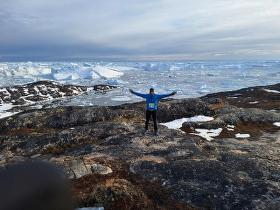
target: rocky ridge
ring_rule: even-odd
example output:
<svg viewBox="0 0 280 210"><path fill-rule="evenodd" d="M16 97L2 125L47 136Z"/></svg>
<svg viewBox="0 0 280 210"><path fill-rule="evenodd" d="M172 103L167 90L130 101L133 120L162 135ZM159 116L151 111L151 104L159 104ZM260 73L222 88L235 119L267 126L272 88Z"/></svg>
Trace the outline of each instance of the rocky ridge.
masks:
<svg viewBox="0 0 280 210"><path fill-rule="evenodd" d="M12 105L25 105L25 104L54 99L58 99L59 98L79 95L85 93L89 91L100 91L105 92L111 90L116 87L108 85L81 86L79 85L66 85L51 81L40 81L31 83L24 85L20 85L8 87L0 87L0 104L8 103Z"/></svg>

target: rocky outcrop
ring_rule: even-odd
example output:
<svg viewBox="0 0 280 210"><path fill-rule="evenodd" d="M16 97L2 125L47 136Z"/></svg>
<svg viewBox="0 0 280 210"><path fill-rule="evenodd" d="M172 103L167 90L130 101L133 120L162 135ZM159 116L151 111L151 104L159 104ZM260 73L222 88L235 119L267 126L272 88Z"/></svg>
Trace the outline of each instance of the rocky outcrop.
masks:
<svg viewBox="0 0 280 210"><path fill-rule="evenodd" d="M66 97L79 95L85 93L89 91L100 91L105 92L111 90L116 87L113 86L105 85L83 86L77 85L66 85L60 84L56 82L50 81L37 81L39 82L30 83L25 85L21 85L8 87L2 87L0 90L0 104L7 103L14 105L21 105L28 104L36 102Z"/></svg>
<svg viewBox="0 0 280 210"><path fill-rule="evenodd" d="M129 104L111 107L98 107L94 106L88 107L58 107L58 108L33 111L29 111L22 114L17 115L17 117L10 117L0 121L1 132L15 129L28 127L29 128L41 127L48 128L65 128L73 126L82 125L91 123L123 120L132 121L138 121L143 118L144 108L144 103L136 103L134 104ZM161 109L158 115L158 119L163 122L186 116L191 116L200 114L211 115L213 112L209 108L206 103L199 99L188 99L186 100L171 100L161 104ZM34 123L34 120L40 118L41 120Z"/></svg>
<svg viewBox="0 0 280 210"><path fill-rule="evenodd" d="M222 93L212 94L198 99L166 100L160 104L159 121L165 122L184 117L191 117L197 115L204 115L211 116L215 120L204 122L185 122L181 130L172 130L160 124L160 136L153 136L152 132L143 136L143 120L144 103L137 103L111 107L62 107L30 111L0 120L0 163L3 168L10 163L28 159L37 159L47 161L59 166L64 169L72 184L74 195L80 206L103 206L107 209L280 209L280 170L279 166L280 148L280 129L275 122L280 122L280 113L276 106L280 99L276 97L271 105L267 103L275 93L264 91L261 102L242 107L241 102L238 106L226 98L233 93ZM194 135L197 129L216 129L220 127L223 131L210 142L199 136ZM269 87L251 88L257 91L262 89L277 90L278 85ZM239 134L250 134L249 137L241 138L235 136ZM249 92L245 90L234 91L235 95ZM251 91L253 97L258 95ZM238 100L244 100L241 95Z"/></svg>
<svg viewBox="0 0 280 210"><path fill-rule="evenodd" d="M204 100L210 102L216 99L220 100L220 102L222 102L227 103L236 107L247 108L258 108L268 110L279 110L280 104L279 100L280 94L280 83L277 83L279 84L264 86L250 87L239 90L224 92L215 93L207 95L201 98Z"/></svg>

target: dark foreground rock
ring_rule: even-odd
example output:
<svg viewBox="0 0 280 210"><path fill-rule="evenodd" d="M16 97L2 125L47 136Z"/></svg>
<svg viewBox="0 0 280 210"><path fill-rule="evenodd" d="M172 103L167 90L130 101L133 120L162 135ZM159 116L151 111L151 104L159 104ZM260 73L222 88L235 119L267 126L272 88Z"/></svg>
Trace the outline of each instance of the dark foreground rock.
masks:
<svg viewBox="0 0 280 210"><path fill-rule="evenodd" d="M280 130L274 122L280 122L280 114L278 105L280 101L279 85L274 86L250 88L228 93L219 93L206 96L199 99L171 100L160 103L159 122L165 122L184 117L199 115L213 116L214 120L207 122L188 122L182 125L182 130L172 130L160 125L160 136L143 135L143 120L144 103L137 103L111 107L63 107L25 112L18 115L0 120L0 163L3 168L9 163L31 159L45 160L62 167L71 181L75 198L80 206L103 206L107 209L280 209ZM215 129L222 128L222 132L210 142L194 134L197 129ZM249 104L247 96L259 101L246 106L241 104ZM232 94L237 95L242 102L232 102ZM236 138L237 133L251 135L246 138ZM250 91L251 95L241 96L246 94ZM261 91L266 89L275 91ZM268 104L271 99L273 104ZM258 97L260 90L262 95Z"/></svg>

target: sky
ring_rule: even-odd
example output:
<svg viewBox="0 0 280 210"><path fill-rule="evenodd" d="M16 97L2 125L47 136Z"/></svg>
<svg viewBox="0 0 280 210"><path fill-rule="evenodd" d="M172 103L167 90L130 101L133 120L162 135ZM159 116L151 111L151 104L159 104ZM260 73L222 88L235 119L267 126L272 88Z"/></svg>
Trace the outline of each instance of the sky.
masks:
<svg viewBox="0 0 280 210"><path fill-rule="evenodd" d="M0 0L0 60L11 59L34 60L39 59L75 59L79 58L90 59L135 60L216 60L247 59L280 59L280 0L145 0L24 0Z"/></svg>

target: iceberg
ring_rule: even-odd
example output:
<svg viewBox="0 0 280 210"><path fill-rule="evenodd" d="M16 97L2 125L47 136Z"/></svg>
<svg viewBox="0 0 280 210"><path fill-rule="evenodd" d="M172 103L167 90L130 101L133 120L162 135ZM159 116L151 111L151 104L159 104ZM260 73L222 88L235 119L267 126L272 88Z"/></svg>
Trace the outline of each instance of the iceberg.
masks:
<svg viewBox="0 0 280 210"><path fill-rule="evenodd" d="M74 72L59 72L57 73L53 73L52 77L53 77L54 80L73 80L80 79L80 78L79 74L78 74Z"/></svg>
<svg viewBox="0 0 280 210"><path fill-rule="evenodd" d="M108 67L104 66L96 65L98 66L93 67L92 70L98 75L105 78L113 78L122 76L124 73Z"/></svg>
<svg viewBox="0 0 280 210"><path fill-rule="evenodd" d="M59 69L53 69L52 74L54 80L70 80L87 79L91 80L98 79L102 78L107 79L119 77L123 75L123 72L118 71L104 66L100 66L98 65L94 67L77 67L73 69L63 69L65 68Z"/></svg>

